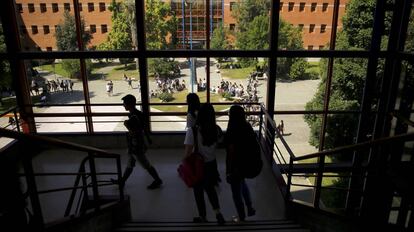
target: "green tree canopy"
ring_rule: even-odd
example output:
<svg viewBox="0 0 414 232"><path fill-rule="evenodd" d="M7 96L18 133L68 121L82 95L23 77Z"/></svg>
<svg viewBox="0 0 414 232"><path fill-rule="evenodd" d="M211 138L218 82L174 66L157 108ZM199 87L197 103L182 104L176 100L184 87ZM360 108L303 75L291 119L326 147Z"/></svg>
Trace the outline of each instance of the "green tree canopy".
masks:
<svg viewBox="0 0 414 232"><path fill-rule="evenodd" d="M75 18L66 10L64 14L64 19L57 25L55 34L56 40L56 44L59 50L66 51L71 51L78 50L78 45L77 41L76 28ZM85 23L83 19L81 19L81 29L82 37L84 48L87 46L92 38L92 36L89 32L85 31Z"/></svg>
<svg viewBox="0 0 414 232"><path fill-rule="evenodd" d="M56 44L59 50L66 51L71 51L78 50L78 45L77 41L76 28L75 17L71 15L68 11L65 11L63 20L57 26L55 35L56 39ZM79 60L71 59L66 59L62 61L62 65L63 69L68 72L71 78L80 78L80 64ZM81 30L84 49L90 42L93 36L89 32L85 31L85 23L83 19L81 19ZM88 75L91 73L91 61L86 59L86 71Z"/></svg>

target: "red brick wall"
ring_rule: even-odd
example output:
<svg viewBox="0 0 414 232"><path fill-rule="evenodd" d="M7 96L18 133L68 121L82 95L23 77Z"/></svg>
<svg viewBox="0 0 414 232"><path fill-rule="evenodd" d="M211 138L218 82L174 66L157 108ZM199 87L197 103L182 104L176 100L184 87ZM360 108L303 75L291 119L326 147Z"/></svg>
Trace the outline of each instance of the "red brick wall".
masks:
<svg viewBox="0 0 414 232"><path fill-rule="evenodd" d="M55 30L55 25L57 25L63 20L64 8L64 3L70 3L70 13L73 14L73 0L44 0L40 1L36 0L16 0L16 4L21 4L23 11L22 13L17 12L18 17L21 16L19 27L21 32L21 26L26 26L27 30L27 34L23 34L23 37L29 37L40 49L45 50L49 47L56 51ZM108 34L111 28L111 13L108 9L111 0L81 0L78 2L82 3L82 7L81 16L85 21L86 30L89 31L91 23L96 25L96 32L92 34L93 38L88 46L97 45L105 41ZM94 2L94 10L90 12L88 10L88 2ZM106 24L108 31L105 33L101 33L101 24ZM52 3L58 3L58 12L53 12L52 7ZM31 27L32 25L36 25L38 29L38 33L34 34L33 35ZM41 12L40 3L46 3L46 12ZM99 2L105 3L105 11L100 11ZM50 32L46 35L43 28L44 25L48 25ZM34 4L34 12L29 12L29 4ZM22 43L22 49L24 50L30 45ZM16 9L18 12L18 8L16 5Z"/></svg>

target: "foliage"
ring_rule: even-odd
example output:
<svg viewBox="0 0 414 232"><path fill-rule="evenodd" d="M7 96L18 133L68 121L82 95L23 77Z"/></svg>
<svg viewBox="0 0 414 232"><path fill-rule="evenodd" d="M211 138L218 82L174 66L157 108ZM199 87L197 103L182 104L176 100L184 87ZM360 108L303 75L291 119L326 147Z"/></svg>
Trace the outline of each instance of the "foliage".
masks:
<svg viewBox="0 0 414 232"><path fill-rule="evenodd" d="M65 11L64 16L64 20L57 25L55 37L56 37L56 44L59 50L65 51L69 51L78 50L76 31L75 18L67 11ZM64 70L68 73L70 78L80 78L80 64L79 60L72 59L62 60L62 66ZM93 37L90 33L85 31L85 23L83 19L81 19L81 30L84 49ZM86 71L88 75L91 73L91 60L85 60L86 67Z"/></svg>
<svg viewBox="0 0 414 232"><path fill-rule="evenodd" d="M163 102L169 102L174 100L174 98L172 94L173 93L164 92L162 94L161 92L158 96L159 99Z"/></svg>
<svg viewBox="0 0 414 232"><path fill-rule="evenodd" d="M3 105L2 97L2 93L1 91L5 88L10 88L12 85L12 78L11 73L10 66L8 62L4 60L0 60L0 105ZM6 52L6 46L4 38L3 29L1 25L0 26L0 52Z"/></svg>
<svg viewBox="0 0 414 232"><path fill-rule="evenodd" d="M212 34L211 42L210 43L210 47L211 49L224 50L228 49L230 46L230 44L228 40L226 35L226 31L221 23L217 28L215 28ZM215 58L219 61L217 62L221 62L223 61L223 57L221 57Z"/></svg>
<svg viewBox="0 0 414 232"><path fill-rule="evenodd" d="M77 41L76 28L75 18L67 11L65 11L64 16L63 22L61 22L57 25L55 34L56 40L56 44L59 50L64 51L71 51L78 50L78 45ZM81 31L84 49L88 43L92 40L92 36L89 32L85 31L85 23L83 19L81 19Z"/></svg>
<svg viewBox="0 0 414 232"><path fill-rule="evenodd" d="M107 39L104 43L99 45L100 50L132 50L132 42L131 27L128 22L125 7L122 2L116 2L113 0L109 8L112 13L111 19L112 21L112 28L108 35ZM125 65L125 66L133 61L133 58L120 58L120 63Z"/></svg>
<svg viewBox="0 0 414 232"><path fill-rule="evenodd" d="M177 61L168 59L169 58L153 58L155 59L150 59L149 64L150 69L149 70L150 73L156 73L158 74L160 78L175 78L179 77L180 73L179 63Z"/></svg>
<svg viewBox="0 0 414 232"><path fill-rule="evenodd" d="M147 46L147 50L157 50L169 48L168 47L169 44L167 40L169 34L176 29L177 19L172 13L170 5L160 0L146 0L145 5L146 8L145 21L146 22L145 27Z"/></svg>
<svg viewBox="0 0 414 232"><path fill-rule="evenodd" d="M226 99L228 101L233 101L233 97L232 97L231 93L227 92L223 92L222 95L222 97Z"/></svg>
<svg viewBox="0 0 414 232"><path fill-rule="evenodd" d="M237 20L238 30L236 34L236 47L245 50L254 50L269 49L269 29L270 25L269 21L270 1L266 0L246 0L238 3L233 12L233 17ZM278 58L277 75L278 78L291 78L292 80L303 79L307 77L305 73L307 67L307 63L304 58ZM279 48L286 50L298 50L303 48L302 34L299 28L295 27L281 19L279 20ZM242 58L238 60L242 67L257 66L257 59L251 58Z"/></svg>
<svg viewBox="0 0 414 232"><path fill-rule="evenodd" d="M64 59L66 60L62 60L61 65L62 63L62 68L69 74L69 78L80 78L80 64L79 60L75 59ZM92 68L92 62L88 59L89 60L85 60L85 63L87 72L87 76L90 76Z"/></svg>

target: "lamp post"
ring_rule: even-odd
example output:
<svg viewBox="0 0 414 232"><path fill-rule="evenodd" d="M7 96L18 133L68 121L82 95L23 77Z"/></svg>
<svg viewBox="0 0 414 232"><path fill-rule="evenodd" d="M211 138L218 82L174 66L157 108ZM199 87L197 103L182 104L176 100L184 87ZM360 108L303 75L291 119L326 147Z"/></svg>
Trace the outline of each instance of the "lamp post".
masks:
<svg viewBox="0 0 414 232"><path fill-rule="evenodd" d="M190 57L188 63L189 61L190 73L190 81L191 91L192 93L197 92L196 86L197 82L196 78L196 58L192 57ZM185 5L189 5L190 21L189 20L190 26L189 40L190 46L190 50L194 49L193 48L192 26L192 7L194 0L185 0ZM185 17L185 15L183 15L183 20ZM184 34L184 39L185 37L185 32Z"/></svg>

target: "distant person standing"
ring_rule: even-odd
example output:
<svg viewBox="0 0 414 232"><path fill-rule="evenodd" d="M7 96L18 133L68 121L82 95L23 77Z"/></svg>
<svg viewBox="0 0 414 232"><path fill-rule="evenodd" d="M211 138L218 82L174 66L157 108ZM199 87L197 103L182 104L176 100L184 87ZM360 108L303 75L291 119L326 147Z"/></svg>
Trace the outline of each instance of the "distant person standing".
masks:
<svg viewBox="0 0 414 232"><path fill-rule="evenodd" d="M284 123L282 119L279 125L279 128L281 135L284 135Z"/></svg>
<svg viewBox="0 0 414 232"><path fill-rule="evenodd" d="M108 96L112 96L113 94L113 82L110 80L111 81L107 82L106 87L106 89Z"/></svg>
<svg viewBox="0 0 414 232"><path fill-rule="evenodd" d="M132 81L131 77L128 77L127 82L130 89L133 89L132 82Z"/></svg>
<svg viewBox="0 0 414 232"><path fill-rule="evenodd" d="M149 133L144 125L144 122L142 112L136 109L136 99L133 95L129 94L122 98L125 110L129 111L128 120L125 120L124 124L128 131L127 135L128 151L129 160L128 161L127 167L124 172L121 180L119 182L123 187L128 178L131 174L135 165L136 159L140 163L143 168L152 176L154 180L151 184L147 186L147 189L155 189L160 187L163 183L158 174L156 170L151 164L147 158L145 154L147 147L144 136L146 136L149 143L152 143ZM112 179L113 184L118 182L118 181Z"/></svg>

